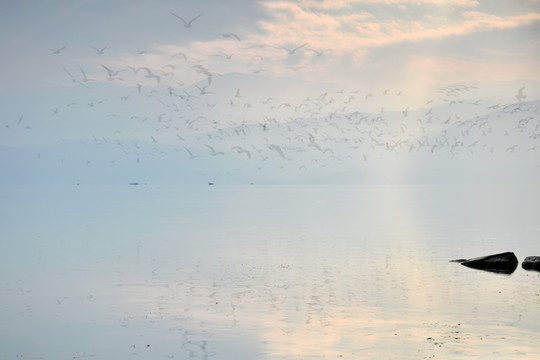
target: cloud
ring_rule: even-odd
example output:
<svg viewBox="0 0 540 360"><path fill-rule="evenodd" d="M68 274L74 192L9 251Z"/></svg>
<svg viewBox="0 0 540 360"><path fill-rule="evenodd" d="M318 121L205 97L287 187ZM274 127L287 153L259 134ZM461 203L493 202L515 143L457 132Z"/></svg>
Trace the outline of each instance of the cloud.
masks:
<svg viewBox="0 0 540 360"><path fill-rule="evenodd" d="M357 26L358 33L363 35L361 39L358 39L359 44L372 47L383 46L410 41L418 41L435 39L439 39L452 36L461 36L494 29L504 29L513 28L529 24L535 21L540 21L540 14L530 14L507 17L500 17L478 12L468 12L464 14L464 21L452 23L441 26L433 26L419 22L406 23L401 21L393 21L385 24L375 23L364 23ZM382 33L381 28L384 28L387 34Z"/></svg>
<svg viewBox="0 0 540 360"><path fill-rule="evenodd" d="M445 6L475 7L479 5L479 2L475 0L302 0L297 3L304 8L329 9L334 10L339 9L350 8L354 5L359 4L394 5L419 4L427 4Z"/></svg>
<svg viewBox="0 0 540 360"><path fill-rule="evenodd" d="M316 64L319 73L333 73L340 72L350 78L354 73L363 74L366 66L376 66L368 63L372 54L384 52L385 56L395 62L395 66L385 60L387 70L391 72L397 69L418 69L417 65L423 63L417 58L410 68L403 63L414 57L410 51L421 49L421 56L431 59L436 63L441 57L436 50L451 44L441 56L450 58L448 68L457 74L471 74L472 70L478 70L478 64L492 64L489 71L495 73L506 66L503 60L493 63L488 53L493 44L488 41L481 41L482 50L471 57L462 57L467 53L471 43L480 36L485 39L495 36L491 31L516 29L540 21L540 14L533 11L526 12L517 10L511 13L495 14L488 9L480 9L478 1L460 0L451 1L429 0L387 0L377 1L367 0L347 1L337 0L327 1L305 0L295 2L284 0L264 2L269 16L258 23L262 31L247 38L250 42L270 44L276 47L283 46L293 47L308 42L306 48L294 55L298 63L311 66ZM279 73L279 67L293 60L284 52L276 53L275 49L263 49L265 58L273 63L274 73ZM524 42L528 39L507 37L496 42L500 50L504 50L503 41ZM316 59L313 52L304 50L308 49L332 49ZM438 66L432 66L434 72L440 72ZM371 4L365 7L355 6L363 4ZM384 8L374 5L387 4ZM301 74L308 75L306 68ZM497 32L499 38L503 33ZM469 70L465 64L471 65Z"/></svg>
<svg viewBox="0 0 540 360"><path fill-rule="evenodd" d="M463 14L466 19L469 19L467 25L470 25L471 27L487 29L495 28L502 29L516 27L529 24L536 21L540 21L540 13L530 13L522 15L506 17L501 17L480 12L469 11Z"/></svg>
<svg viewBox="0 0 540 360"><path fill-rule="evenodd" d="M385 20L378 19L375 15L364 11L352 14L340 12L332 14L318 12L308 8L308 4L346 4L340 0L325 2L306 0L296 4L287 1L267 2L266 6L274 15L274 21L266 21L262 23L267 33L272 34L273 43L283 42L294 43L308 41L315 46L328 47L335 49L349 50L358 47L376 47L411 41L418 41L465 35L495 29L506 29L527 25L540 20L540 13L531 13L509 16L499 16L477 11L466 11L456 17L442 16L435 17L430 15L413 17L406 13L395 10L394 16ZM459 4L463 6L473 6L475 2L462 0L452 1L425 0L420 3L443 4ZM385 3L398 4L413 2L402 0L386 0ZM362 0L356 2L370 2L370 0Z"/></svg>

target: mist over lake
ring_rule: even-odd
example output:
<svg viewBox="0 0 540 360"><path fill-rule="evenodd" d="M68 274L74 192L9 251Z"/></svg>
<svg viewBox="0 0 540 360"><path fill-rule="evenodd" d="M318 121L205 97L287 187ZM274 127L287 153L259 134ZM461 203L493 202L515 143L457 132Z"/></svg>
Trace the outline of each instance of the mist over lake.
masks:
<svg viewBox="0 0 540 360"><path fill-rule="evenodd" d="M2 187L3 213L2 290L5 345L1 357L58 359L78 357L115 358L205 358L210 357L250 359L297 358L394 358L398 352L400 358L533 358L539 355L536 340L539 329L538 290L539 272L518 269L509 276L469 269L448 260L513 250L520 260L537 249L539 199L528 196L525 189L477 186L282 186L82 187Z"/></svg>

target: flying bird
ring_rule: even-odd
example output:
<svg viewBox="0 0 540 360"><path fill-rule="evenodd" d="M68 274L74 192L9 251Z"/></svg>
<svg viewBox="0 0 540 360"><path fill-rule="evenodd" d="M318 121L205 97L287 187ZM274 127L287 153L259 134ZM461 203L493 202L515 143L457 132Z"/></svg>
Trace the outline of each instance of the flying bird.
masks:
<svg viewBox="0 0 540 360"><path fill-rule="evenodd" d="M281 148L278 146L274 144L267 144L267 147L271 150L273 150L277 152L283 159L288 160L284 154Z"/></svg>
<svg viewBox="0 0 540 360"><path fill-rule="evenodd" d="M212 73L205 67L202 65L198 64L191 67L197 69L197 72L200 73L204 74L207 77L208 85L211 85L212 77L220 74L214 73Z"/></svg>
<svg viewBox="0 0 540 360"><path fill-rule="evenodd" d="M525 87L521 87L518 91L518 95L517 93L516 98L520 103L522 99L523 100L527 97L524 93Z"/></svg>
<svg viewBox="0 0 540 360"><path fill-rule="evenodd" d="M189 159L195 159L201 156L197 155L194 155L188 148L184 146L184 148L189 155Z"/></svg>
<svg viewBox="0 0 540 360"><path fill-rule="evenodd" d="M232 147L231 149L236 151L239 154L245 153L249 160L250 158L251 160L251 152L245 149L240 146L234 146L236 147Z"/></svg>
<svg viewBox="0 0 540 360"><path fill-rule="evenodd" d="M91 48L95 50L96 52L96 54L101 55L103 54L105 49L107 49L107 46L104 46L104 47L100 49L96 47L91 46Z"/></svg>
<svg viewBox="0 0 540 360"><path fill-rule="evenodd" d="M79 64L80 73L81 71L83 78L80 80L83 82L87 82L92 81L94 80L89 79L86 74L85 72Z"/></svg>
<svg viewBox="0 0 540 360"><path fill-rule="evenodd" d="M198 69L197 70L198 73L202 73L209 77L213 75L207 68L202 65L198 64L197 65L193 65L192 68Z"/></svg>
<svg viewBox="0 0 540 360"><path fill-rule="evenodd" d="M56 49L48 49L54 54L60 54L60 52L62 52L65 48L66 50L66 46L63 46L63 47Z"/></svg>
<svg viewBox="0 0 540 360"><path fill-rule="evenodd" d="M114 79L122 80L121 78L117 77L120 72L127 70L128 69L123 69L115 71L111 69L104 65L101 66L107 71L108 75L108 80L116 80Z"/></svg>
<svg viewBox="0 0 540 360"><path fill-rule="evenodd" d="M183 18L176 14L172 12L170 12L170 14L176 17L181 20L184 24L184 27L188 28L192 28L192 23L204 14L205 13L201 13L195 17L188 21L184 20Z"/></svg>
<svg viewBox="0 0 540 360"><path fill-rule="evenodd" d="M217 35L220 36L224 38L234 38L239 41L241 41L238 35L237 35L233 33L224 33Z"/></svg>
<svg viewBox="0 0 540 360"><path fill-rule="evenodd" d="M307 51L311 51L312 52L318 57L322 56L324 53L330 51L330 49L322 50L317 50L309 48L304 49Z"/></svg>
<svg viewBox="0 0 540 360"><path fill-rule="evenodd" d="M409 108L408 107L402 111L403 116L406 117L407 117L409 112Z"/></svg>
<svg viewBox="0 0 540 360"><path fill-rule="evenodd" d="M212 94L212 92L209 92L206 90L208 86L206 86L200 87L195 84L194 85L199 91L201 96L202 95Z"/></svg>
<svg viewBox="0 0 540 360"><path fill-rule="evenodd" d="M178 56L181 56L185 59L183 60L187 60L187 57L185 53L181 52L178 52L172 55L173 59L174 58Z"/></svg>
<svg viewBox="0 0 540 360"><path fill-rule="evenodd" d="M136 71L143 70L148 74L144 76L146 77L144 78L155 78L158 84L159 83L161 79L160 76L153 73L152 70L147 67L139 67Z"/></svg>
<svg viewBox="0 0 540 360"><path fill-rule="evenodd" d="M79 80L74 77L64 66L62 66L63 70L69 75L72 80L72 82L79 84L87 88L89 88L88 86L84 84Z"/></svg>
<svg viewBox="0 0 540 360"><path fill-rule="evenodd" d="M223 53L225 54L212 54L208 56L215 57L222 57L228 60L230 60L234 54L229 54Z"/></svg>
<svg viewBox="0 0 540 360"><path fill-rule="evenodd" d="M295 52L308 44L309 43L305 43L292 49L287 48L282 46L281 47L277 47L275 48L282 49L283 49L287 51L289 55L291 55L295 54Z"/></svg>
<svg viewBox="0 0 540 360"><path fill-rule="evenodd" d="M225 153L221 151L219 151L219 152L215 150L212 146L205 144L204 144L206 147L210 149L211 153L210 155L213 156L220 155L224 155Z"/></svg>

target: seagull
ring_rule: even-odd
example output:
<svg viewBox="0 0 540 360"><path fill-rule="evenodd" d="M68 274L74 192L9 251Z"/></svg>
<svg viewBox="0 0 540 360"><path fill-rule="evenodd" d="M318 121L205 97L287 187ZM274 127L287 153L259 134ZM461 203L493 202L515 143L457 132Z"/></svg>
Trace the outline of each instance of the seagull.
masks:
<svg viewBox="0 0 540 360"><path fill-rule="evenodd" d="M515 145L508 147L506 150L506 152L514 152L515 149L517 145Z"/></svg>
<svg viewBox="0 0 540 360"><path fill-rule="evenodd" d="M139 67L136 71L143 70L147 72L146 78L155 78L158 84L159 82L160 84L160 79L161 79L159 75L154 74L148 67Z"/></svg>
<svg viewBox="0 0 540 360"><path fill-rule="evenodd" d="M210 149L211 153L210 155L213 156L220 155L224 155L225 153L221 151L217 152L212 146L205 144L206 147Z"/></svg>
<svg viewBox="0 0 540 360"><path fill-rule="evenodd" d="M66 46L63 46L63 47L56 49L48 49L54 54L60 54L60 52L62 52L65 48L66 50Z"/></svg>
<svg viewBox="0 0 540 360"><path fill-rule="evenodd" d="M212 73L205 67L202 65L198 64L191 67L197 69L197 72L200 73L204 74L207 77L208 85L211 85L212 77L215 75L220 75L216 73Z"/></svg>
<svg viewBox="0 0 540 360"><path fill-rule="evenodd" d="M275 151L283 158L287 160L288 160L284 154L281 148L278 146L274 144L267 144L267 146L270 150L274 150Z"/></svg>
<svg viewBox="0 0 540 360"><path fill-rule="evenodd" d="M71 77L72 81L73 82L81 85L87 88L89 88L88 86L84 84L79 80L74 77L64 66L62 66L63 70Z"/></svg>
<svg viewBox="0 0 540 360"><path fill-rule="evenodd" d="M208 56L217 57L222 57L228 60L230 60L234 54L229 54L226 53L222 54L212 54Z"/></svg>
<svg viewBox="0 0 540 360"><path fill-rule="evenodd" d="M203 65L197 64L198 65L194 65L191 67L197 69L197 72L202 73L208 77L211 77L213 74L205 67Z"/></svg>
<svg viewBox="0 0 540 360"><path fill-rule="evenodd" d="M204 14L205 13L201 13L195 17L190 20L186 22L183 18L176 14L172 12L170 12L170 14L176 17L181 20L184 24L184 27L188 28L192 28L192 23Z"/></svg>
<svg viewBox="0 0 540 360"><path fill-rule="evenodd" d="M105 49L107 49L107 46L105 46L102 48L101 49L91 46L91 48L93 48L96 52L96 54L101 55L103 54Z"/></svg>
<svg viewBox="0 0 540 360"><path fill-rule="evenodd" d="M304 49L307 51L311 51L318 57L322 56L324 53L330 51L330 49L322 50L317 50L309 48Z"/></svg>
<svg viewBox="0 0 540 360"><path fill-rule="evenodd" d="M107 71L108 75L109 75L108 80L112 80L117 79L122 80L121 78L115 77L121 72L126 70L128 69L123 69L115 71L114 71L106 66L104 65L101 66Z"/></svg>
<svg viewBox="0 0 540 360"><path fill-rule="evenodd" d="M296 47L296 48L291 49L281 46L282 47L277 47L275 48L282 49L283 49L287 51L289 55L293 55L296 51L303 47L307 45L309 43L305 43L301 45Z"/></svg>
<svg viewBox="0 0 540 360"><path fill-rule="evenodd" d="M251 152L245 149L240 146L236 146L230 149L237 151L236 152L239 154L245 153L249 160L250 158L251 160Z"/></svg>
<svg viewBox="0 0 540 360"><path fill-rule="evenodd" d="M186 147L183 148L188 152L189 156L189 159L194 159L201 156L195 155Z"/></svg>
<svg viewBox="0 0 540 360"><path fill-rule="evenodd" d="M185 53L182 52L178 52L172 55L173 59L174 58L178 56L181 56L185 59L183 60L187 60L187 58L185 54Z"/></svg>
<svg viewBox="0 0 540 360"><path fill-rule="evenodd" d="M241 48L245 50L255 48L263 49L265 47L269 47L278 48L276 47L275 47L263 44L253 44L255 45L251 45L247 47Z"/></svg>
<svg viewBox="0 0 540 360"><path fill-rule="evenodd" d="M241 41L238 35L237 35L233 33L224 33L217 35L220 36L224 38L232 38L230 37L237 39L235 40Z"/></svg>
<svg viewBox="0 0 540 360"><path fill-rule="evenodd" d="M253 56L252 56L251 60L256 59L260 59L258 60L262 61L265 59L260 55L255 55Z"/></svg>
<svg viewBox="0 0 540 360"><path fill-rule="evenodd" d="M82 80L80 81L85 82L94 81L90 79L89 79L84 71L80 65L79 64L79 68L83 76Z"/></svg>
<svg viewBox="0 0 540 360"><path fill-rule="evenodd" d="M523 100L527 97L524 93L524 91L525 87L521 87L518 91L518 95L517 93L516 98L520 103L522 99Z"/></svg>
<svg viewBox="0 0 540 360"><path fill-rule="evenodd" d="M201 96L202 95L212 94L212 92L209 92L205 89L207 89L207 86L200 87L194 84L194 85L199 91Z"/></svg>

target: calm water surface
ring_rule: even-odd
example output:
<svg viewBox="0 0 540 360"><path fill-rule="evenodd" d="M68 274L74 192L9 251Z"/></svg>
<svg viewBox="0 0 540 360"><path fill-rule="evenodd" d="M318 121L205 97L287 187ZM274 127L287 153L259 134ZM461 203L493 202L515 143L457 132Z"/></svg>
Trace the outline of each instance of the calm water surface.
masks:
<svg viewBox="0 0 540 360"><path fill-rule="evenodd" d="M525 256L540 255L540 200L538 189L524 187L434 186L207 186L162 187L150 186L96 187L83 185L70 187L0 187L0 322L2 359L421 359L426 358L487 359L540 359L540 273L518 269L508 276L469 269L448 261L513 250L521 262Z"/></svg>

